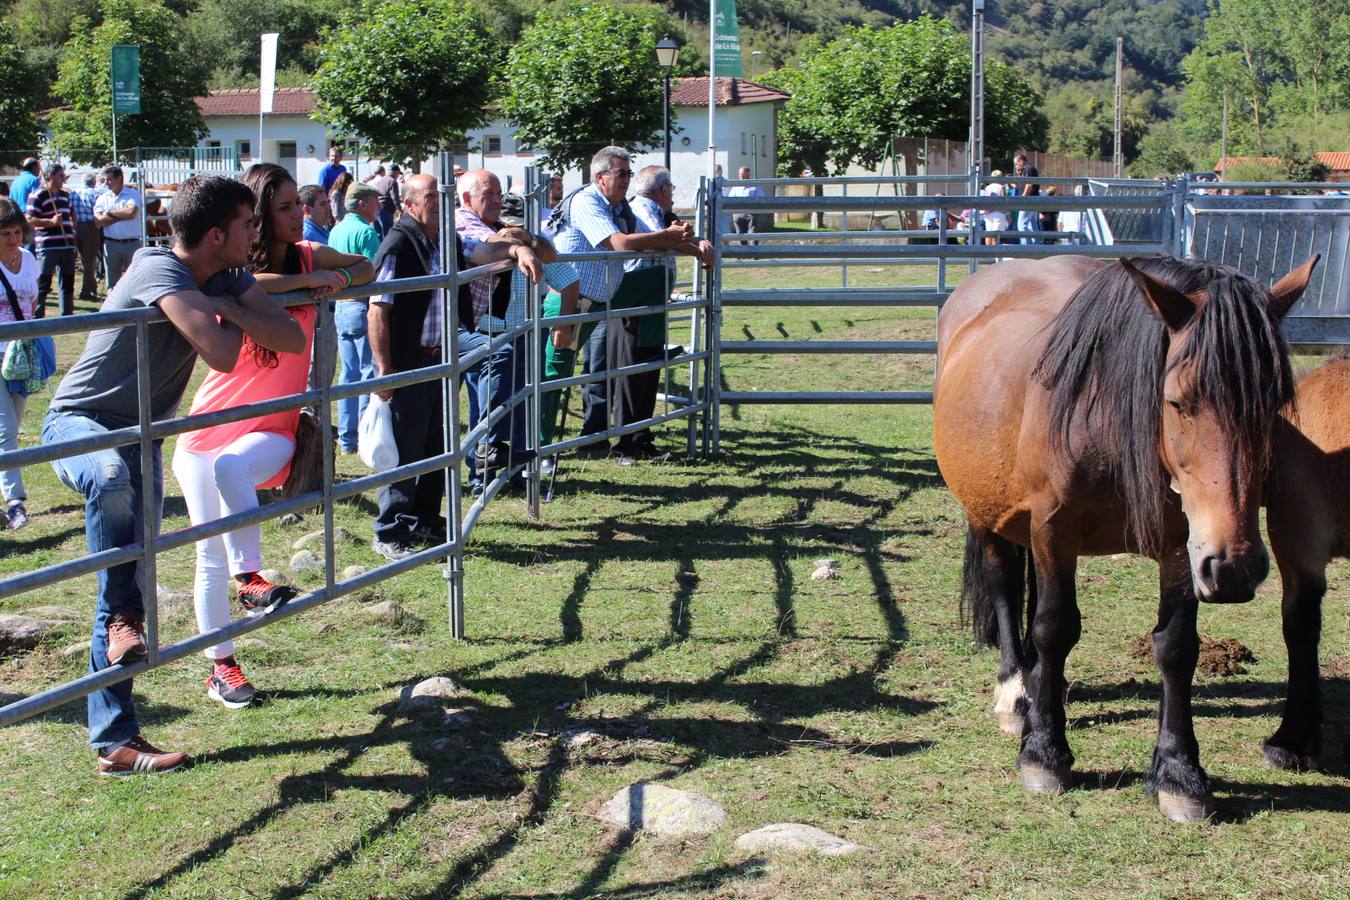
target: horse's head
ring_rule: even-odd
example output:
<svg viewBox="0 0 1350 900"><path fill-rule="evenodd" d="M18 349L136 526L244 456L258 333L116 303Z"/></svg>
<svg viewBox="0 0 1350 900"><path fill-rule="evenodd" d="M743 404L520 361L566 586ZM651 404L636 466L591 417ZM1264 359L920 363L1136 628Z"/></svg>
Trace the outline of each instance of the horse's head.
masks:
<svg viewBox="0 0 1350 900"><path fill-rule="evenodd" d="M1223 274L1200 289L1186 294L1150 276L1122 259L1122 264L1168 330L1170 336L1161 395L1160 458L1173 491L1179 494L1189 531L1187 547L1195 591L1200 599L1210 602L1246 602L1269 572L1269 557L1259 531L1260 492L1269 454L1269 437L1277 415L1293 396L1286 347L1278 334L1279 322L1306 288L1319 256L1313 256L1267 291L1262 285L1235 273Z"/></svg>

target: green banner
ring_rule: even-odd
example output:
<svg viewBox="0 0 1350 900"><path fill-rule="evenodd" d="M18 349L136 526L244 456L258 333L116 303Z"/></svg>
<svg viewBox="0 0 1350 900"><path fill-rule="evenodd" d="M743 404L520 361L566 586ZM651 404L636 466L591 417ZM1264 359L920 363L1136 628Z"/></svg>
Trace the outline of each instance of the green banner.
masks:
<svg viewBox="0 0 1350 900"><path fill-rule="evenodd" d="M111 49L111 69L113 104L113 110L116 115L141 114L141 86L139 52L139 45L114 45Z"/></svg>
<svg viewBox="0 0 1350 900"><path fill-rule="evenodd" d="M715 76L744 77L735 0L716 0L715 11Z"/></svg>

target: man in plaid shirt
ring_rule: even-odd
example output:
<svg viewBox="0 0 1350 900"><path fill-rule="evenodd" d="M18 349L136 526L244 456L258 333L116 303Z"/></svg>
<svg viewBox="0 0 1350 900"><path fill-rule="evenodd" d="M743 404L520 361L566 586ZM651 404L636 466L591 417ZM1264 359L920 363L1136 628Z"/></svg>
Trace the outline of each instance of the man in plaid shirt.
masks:
<svg viewBox="0 0 1350 900"><path fill-rule="evenodd" d="M518 228L523 223L502 221L502 189L499 179L488 170L470 170L457 179L456 186L461 202L456 214L456 230L461 237L485 242L505 228L515 228L525 240L546 244L548 239L531 235ZM477 404L471 403L469 428L475 427L480 417L506 402L524 386L527 357L526 339L523 335L503 345L486 359L478 373L469 375L471 401L477 391ZM509 275L509 303L499 317L492 314L492 297L500 276L486 276L470 283L474 317L473 330L492 336L523 327L527 320L529 286L523 273L517 270ZM526 404L519 403L491 429L489 442L478 447L471 483L482 469L524 461ZM579 298L579 278L571 264L563 262L543 262L543 276L549 287L576 302ZM550 244L540 260L552 258Z"/></svg>
<svg viewBox="0 0 1350 900"><path fill-rule="evenodd" d="M79 297L80 301L97 302L97 272L101 241L101 231L94 219L94 205L97 197L107 189L97 185L95 173L89 172L84 175L83 187L71 191L71 203L75 218L75 237L77 253L82 273Z"/></svg>

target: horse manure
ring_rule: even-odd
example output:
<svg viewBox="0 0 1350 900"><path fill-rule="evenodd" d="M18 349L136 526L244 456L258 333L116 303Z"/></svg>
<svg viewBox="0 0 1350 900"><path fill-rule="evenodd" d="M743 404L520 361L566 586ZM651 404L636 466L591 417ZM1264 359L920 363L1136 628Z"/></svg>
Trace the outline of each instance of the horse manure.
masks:
<svg viewBox="0 0 1350 900"><path fill-rule="evenodd" d="M1197 673L1210 677L1225 677L1246 674L1247 670L1242 664L1256 662L1255 657L1251 650L1234 638L1212 639L1202 636L1197 667ZM1151 633L1139 637L1132 644L1128 652L1132 658L1151 660L1153 655L1153 637Z"/></svg>

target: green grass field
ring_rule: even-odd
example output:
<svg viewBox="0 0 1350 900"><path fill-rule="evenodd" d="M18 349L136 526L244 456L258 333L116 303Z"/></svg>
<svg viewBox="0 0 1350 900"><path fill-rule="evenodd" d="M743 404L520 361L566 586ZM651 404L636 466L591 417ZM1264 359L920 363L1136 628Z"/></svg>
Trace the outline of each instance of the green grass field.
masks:
<svg viewBox="0 0 1350 900"><path fill-rule="evenodd" d="M1069 714L1079 787L1059 799L1026 794L1015 775L1016 742L998 732L992 713L993 652L976 652L956 613L964 522L933 461L929 407L744 407L724 410L722 458L621 469L606 461L563 462L557 498L534 523L517 497L498 500L473 535L467 559L467 641L447 638L445 581L433 566L253 634L237 656L270 703L230 712L205 698L203 659L174 663L137 681L138 706L151 741L192 752L192 768L159 778L100 779L85 740L83 703L0 732L0 897L35 897L834 896L1347 896L1350 892L1350 771L1341 749L1350 732L1350 618L1344 565L1331 571L1322 646L1329 723L1322 770L1295 774L1264 769L1259 746L1278 724L1285 670L1276 578L1249 605L1201 609L1202 634L1238 638L1256 654L1245 675L1199 679L1194 697L1203 758L1218 787L1221 822L1182 828L1163 819L1140 783L1154 740L1158 679L1153 665L1126 652L1154 623L1157 567L1139 558L1085 560L1079 574L1085 636L1069 660ZM731 389L890 389L931 385L931 357L727 357L724 376ZM724 805L728 823L711 837L679 841L616 832L597 819L598 808L620 787L641 779L699 791ZM727 337L931 338L934 312L842 309L729 311ZM27 471L32 527L0 538L0 571L14 573L81 554L82 506L45 466ZM3 613L58 603L80 613L35 651L0 661L0 691L29 693L83 673L85 659L60 652L86 636L93 578L0 603ZM783 820L812 824L872 848L845 859L746 854L733 846L739 833ZM437 674L456 680L468 721L396 711L399 688ZM336 548L338 565L372 565L369 497L337 507L337 522L355 537ZM266 557L283 568L296 538L322 526L316 514L301 524L264 526ZM186 549L162 558L160 583L189 593L193 559ZM195 633L190 600L162 612L166 640ZM366 610L378 600L397 600L407 614L394 624L373 621ZM165 529L187 524L170 474ZM812 581L813 559L838 559L839 579ZM45 402L37 397L28 412L26 442L35 441ZM669 449L683 447L683 425L671 423L658 436ZM779 285L828 278L818 269L780 274ZM849 282L893 277L855 266ZM589 743L569 740L577 728L598 733ZM340 457L343 474L360 474L359 462ZM62 343L61 364L72 362L78 347ZM770 276L728 272L727 283Z"/></svg>

